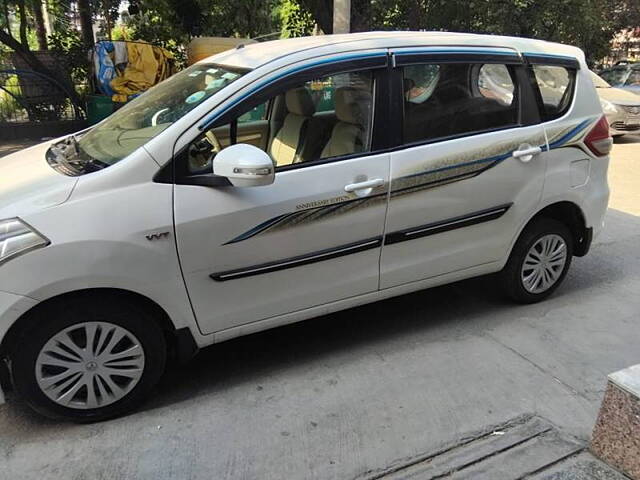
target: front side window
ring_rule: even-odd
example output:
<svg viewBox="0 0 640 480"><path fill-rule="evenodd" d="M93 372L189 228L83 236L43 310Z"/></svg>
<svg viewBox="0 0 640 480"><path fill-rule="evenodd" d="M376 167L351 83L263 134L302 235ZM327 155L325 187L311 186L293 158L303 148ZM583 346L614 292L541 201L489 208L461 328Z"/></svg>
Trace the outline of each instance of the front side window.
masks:
<svg viewBox="0 0 640 480"><path fill-rule="evenodd" d="M268 99L258 107L240 113L229 123L222 125L214 125L200 139L193 143L189 171L194 174L210 170L213 158L221 149L230 144L243 143L243 138L248 138L247 131L255 132L255 128L250 124L256 120L268 120L267 130L260 132L263 141L253 143L271 156L277 168L370 151L373 116L374 86L372 71L363 71L338 74L310 80L288 89Z"/></svg>
<svg viewBox="0 0 640 480"><path fill-rule="evenodd" d="M511 67L504 65L491 65L459 63L451 64L427 64L407 66L403 70L404 102L404 143L412 143L518 125L518 107L515 77Z"/></svg>
<svg viewBox="0 0 640 480"><path fill-rule="evenodd" d="M541 113L544 120L548 120L560 117L566 112L570 105L573 93L575 76L575 70L566 68L561 66L539 65L533 65L532 70L539 90L543 105L542 106L543 110Z"/></svg>
<svg viewBox="0 0 640 480"><path fill-rule="evenodd" d="M124 106L78 139L76 151L80 161L84 160L108 166L121 160L156 136L207 99L246 73L246 71L213 64L196 64L159 84Z"/></svg>

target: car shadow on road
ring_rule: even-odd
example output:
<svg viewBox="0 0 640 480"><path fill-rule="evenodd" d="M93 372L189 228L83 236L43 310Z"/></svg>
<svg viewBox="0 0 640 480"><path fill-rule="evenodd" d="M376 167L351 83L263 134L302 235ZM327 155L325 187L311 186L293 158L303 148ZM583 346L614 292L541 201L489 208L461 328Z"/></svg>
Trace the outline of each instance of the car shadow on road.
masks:
<svg viewBox="0 0 640 480"><path fill-rule="evenodd" d="M640 135L626 135L614 138L614 144L631 144L640 143Z"/></svg>

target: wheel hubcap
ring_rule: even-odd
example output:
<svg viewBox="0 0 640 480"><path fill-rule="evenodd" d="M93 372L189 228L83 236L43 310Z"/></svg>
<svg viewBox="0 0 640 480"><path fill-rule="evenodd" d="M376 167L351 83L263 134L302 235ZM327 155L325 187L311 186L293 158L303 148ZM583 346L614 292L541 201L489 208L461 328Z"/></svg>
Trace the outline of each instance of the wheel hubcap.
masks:
<svg viewBox="0 0 640 480"><path fill-rule="evenodd" d="M537 240L526 255L521 271L521 280L524 287L528 292L536 294L544 292L556 284L563 272L567 258L567 247L563 238L555 234L548 234Z"/></svg>
<svg viewBox="0 0 640 480"><path fill-rule="evenodd" d="M53 336L42 348L36 360L36 380L43 393L57 404L76 409L88 409L101 407L114 403L127 395L139 381L144 371L145 357L141 343L132 333L120 326L105 322L84 322L65 329Z"/></svg>

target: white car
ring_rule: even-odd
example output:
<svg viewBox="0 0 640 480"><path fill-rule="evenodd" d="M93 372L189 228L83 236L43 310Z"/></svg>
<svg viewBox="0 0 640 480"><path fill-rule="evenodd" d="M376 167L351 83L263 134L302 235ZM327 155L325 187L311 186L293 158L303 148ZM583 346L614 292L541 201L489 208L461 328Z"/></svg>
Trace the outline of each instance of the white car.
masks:
<svg viewBox="0 0 640 480"><path fill-rule="evenodd" d="M0 340L15 391L37 411L52 417L86 421L105 419L132 409L152 390L168 363L189 359L199 348L243 335L394 296L497 271L508 294L518 302L536 302L550 295L562 281L574 256L583 256L602 227L609 194L606 176L612 139L582 52L572 47L528 39L446 33L387 32L303 38L248 45L208 58L156 86L92 129L28 149L0 160Z"/></svg>

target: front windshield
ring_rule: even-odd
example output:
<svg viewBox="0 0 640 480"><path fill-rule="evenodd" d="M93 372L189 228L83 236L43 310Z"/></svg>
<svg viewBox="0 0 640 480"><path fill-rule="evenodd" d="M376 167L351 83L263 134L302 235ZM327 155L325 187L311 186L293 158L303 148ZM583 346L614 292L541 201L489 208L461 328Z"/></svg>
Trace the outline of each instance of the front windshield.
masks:
<svg viewBox="0 0 640 480"><path fill-rule="evenodd" d="M104 121L79 138L76 149L78 157L74 161L85 161L104 166L109 166L121 160L156 136L211 96L246 73L247 71L214 64L196 64L177 74L154 87L115 112Z"/></svg>
<svg viewBox="0 0 640 480"><path fill-rule="evenodd" d="M595 87L598 88L611 88L611 85L610 85L603 79L599 76L593 72L591 72L592 81L593 81Z"/></svg>
<svg viewBox="0 0 640 480"><path fill-rule="evenodd" d="M636 68L633 68L625 82L625 86L640 86L640 69Z"/></svg>
<svg viewBox="0 0 640 480"><path fill-rule="evenodd" d="M599 75L611 85L615 86L619 86L623 84L628 74L626 67L617 67L603 72Z"/></svg>

